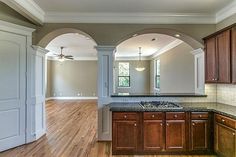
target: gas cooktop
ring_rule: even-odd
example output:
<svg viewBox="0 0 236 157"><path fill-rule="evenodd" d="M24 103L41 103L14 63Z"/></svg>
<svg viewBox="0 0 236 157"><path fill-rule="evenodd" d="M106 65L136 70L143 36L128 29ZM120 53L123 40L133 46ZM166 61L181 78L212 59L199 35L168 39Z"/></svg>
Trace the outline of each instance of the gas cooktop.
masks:
<svg viewBox="0 0 236 157"><path fill-rule="evenodd" d="M165 101L148 101L150 102L141 101L140 104L145 110L145 108L149 109L152 108L156 109L154 108L161 109L182 109L184 108L177 103Z"/></svg>

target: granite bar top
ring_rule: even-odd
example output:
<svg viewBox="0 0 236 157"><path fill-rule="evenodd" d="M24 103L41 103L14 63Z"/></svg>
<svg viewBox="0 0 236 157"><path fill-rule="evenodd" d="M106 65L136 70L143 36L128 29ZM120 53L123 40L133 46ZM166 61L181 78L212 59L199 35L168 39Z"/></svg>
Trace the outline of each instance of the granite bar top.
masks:
<svg viewBox="0 0 236 157"><path fill-rule="evenodd" d="M110 96L112 97L206 97L208 96L203 94L189 93L115 93Z"/></svg>
<svg viewBox="0 0 236 157"><path fill-rule="evenodd" d="M134 103L126 102L114 102L116 103L111 103L107 105L110 109L110 111L131 112L153 112L151 111L160 112L175 112L179 111L188 112L194 112L192 111L199 112L213 112L230 117L234 119L236 119L236 106L234 106L218 103L204 103L206 102L200 103L178 103L184 108L180 109L158 109L156 108L146 109L139 105L139 102L132 102Z"/></svg>

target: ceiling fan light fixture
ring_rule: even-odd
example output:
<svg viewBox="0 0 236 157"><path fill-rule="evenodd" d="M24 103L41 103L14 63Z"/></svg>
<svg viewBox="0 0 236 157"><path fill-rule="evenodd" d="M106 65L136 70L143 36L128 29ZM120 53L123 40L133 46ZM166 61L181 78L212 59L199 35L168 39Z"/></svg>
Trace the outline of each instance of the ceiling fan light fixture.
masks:
<svg viewBox="0 0 236 157"><path fill-rule="evenodd" d="M63 58L59 58L58 61L63 62L65 61L65 58L61 57Z"/></svg>

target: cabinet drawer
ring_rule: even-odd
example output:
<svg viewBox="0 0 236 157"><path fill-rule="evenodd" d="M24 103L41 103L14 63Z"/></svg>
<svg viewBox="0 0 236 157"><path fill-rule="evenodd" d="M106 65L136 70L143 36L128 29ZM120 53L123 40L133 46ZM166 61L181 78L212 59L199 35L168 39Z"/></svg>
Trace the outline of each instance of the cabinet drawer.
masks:
<svg viewBox="0 0 236 157"><path fill-rule="evenodd" d="M216 122L223 124L231 128L236 129L236 121L230 118L217 114L216 113L215 118Z"/></svg>
<svg viewBox="0 0 236 157"><path fill-rule="evenodd" d="M176 120L174 119L179 120L185 120L185 113L183 112L167 112L166 115L166 119L169 120Z"/></svg>
<svg viewBox="0 0 236 157"><path fill-rule="evenodd" d="M164 119L164 113L160 112L144 112L143 116L144 120L152 120L152 119L156 120L160 120Z"/></svg>
<svg viewBox="0 0 236 157"><path fill-rule="evenodd" d="M209 113L207 112L192 112L191 115L191 119L208 119Z"/></svg>
<svg viewBox="0 0 236 157"><path fill-rule="evenodd" d="M113 119L122 120L137 120L138 118L138 114L134 112L113 112Z"/></svg>

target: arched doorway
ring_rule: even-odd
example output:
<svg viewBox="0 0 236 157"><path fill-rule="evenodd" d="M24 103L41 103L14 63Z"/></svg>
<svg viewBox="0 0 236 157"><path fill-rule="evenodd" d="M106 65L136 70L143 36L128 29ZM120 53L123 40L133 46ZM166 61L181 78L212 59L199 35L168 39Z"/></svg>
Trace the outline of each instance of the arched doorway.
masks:
<svg viewBox="0 0 236 157"><path fill-rule="evenodd" d="M90 36L85 33L78 30L65 28L67 29L60 29L52 32L45 36L40 43L48 50L50 51L47 55L48 60L47 61L47 95L48 99L46 103L47 137L48 139L61 137L62 140L55 142L56 146L60 144L70 146L71 142L78 146L78 150L82 149L82 154L87 152L80 146L83 146L96 142L97 124L97 75L97 52L94 48L97 44ZM55 54L61 54L61 46L65 48L62 51L63 55L69 55L73 56L73 60L69 60L65 59L62 63ZM63 156L58 149L58 156Z"/></svg>

